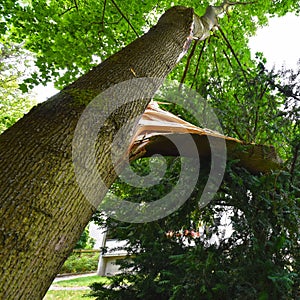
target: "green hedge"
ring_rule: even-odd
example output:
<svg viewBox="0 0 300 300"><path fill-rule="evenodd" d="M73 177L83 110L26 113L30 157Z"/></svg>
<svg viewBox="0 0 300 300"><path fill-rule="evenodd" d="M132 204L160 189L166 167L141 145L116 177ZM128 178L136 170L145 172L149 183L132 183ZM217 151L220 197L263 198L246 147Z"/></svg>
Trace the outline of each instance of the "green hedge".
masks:
<svg viewBox="0 0 300 300"><path fill-rule="evenodd" d="M97 269L99 257L99 253L73 253L65 262L61 269L60 270L60 274L69 273L79 273L83 272L96 271Z"/></svg>

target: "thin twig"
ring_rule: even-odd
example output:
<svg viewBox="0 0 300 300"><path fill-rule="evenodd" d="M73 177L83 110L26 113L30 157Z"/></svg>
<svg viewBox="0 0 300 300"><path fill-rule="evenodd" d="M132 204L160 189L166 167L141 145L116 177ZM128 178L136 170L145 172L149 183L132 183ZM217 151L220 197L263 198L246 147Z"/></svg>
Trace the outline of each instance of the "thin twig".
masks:
<svg viewBox="0 0 300 300"><path fill-rule="evenodd" d="M250 87L246 74L246 73L238 57L230 43L225 34L219 25L218 28L228 47L232 53L238 64L239 65L245 79L249 87Z"/></svg>
<svg viewBox="0 0 300 300"><path fill-rule="evenodd" d="M256 135L257 130L258 126L259 114L260 106L258 106L255 113L255 119L254 124L253 135ZM263 100L262 99L268 88L268 85L267 86L266 84L265 89L262 85L261 90L259 97L259 100Z"/></svg>
<svg viewBox="0 0 300 300"><path fill-rule="evenodd" d="M65 11L63 13L59 14L59 17L63 16L65 14L75 8L78 12L78 8L75 4L75 6L73 6L69 8Z"/></svg>
<svg viewBox="0 0 300 300"><path fill-rule="evenodd" d="M136 35L138 38L139 36L139 35L136 30L135 30L133 26L129 20L123 13L114 0L111 0L113 4L117 9L121 15L126 21L129 25Z"/></svg>
<svg viewBox="0 0 300 300"><path fill-rule="evenodd" d="M223 52L231 68L233 69L233 66L230 59L227 54L225 50L223 50Z"/></svg>
<svg viewBox="0 0 300 300"><path fill-rule="evenodd" d="M245 116L249 116L248 118L248 122L246 123L249 123L251 118L251 116L247 111L246 106L242 104L242 100L241 102L237 95L238 94L235 94L233 95L236 101L239 105L240 107L243 111ZM251 132L247 127L246 129L245 129L248 134L249 138L247 139L250 140L250 137L252 141L253 137L253 136Z"/></svg>
<svg viewBox="0 0 300 300"><path fill-rule="evenodd" d="M202 57L206 44L207 39L206 41L205 39L199 55L195 71L192 86L191 84L191 88L193 88L194 82L199 70L200 61Z"/></svg>
<svg viewBox="0 0 300 300"><path fill-rule="evenodd" d="M291 90L288 90L288 91L283 88L285 87L278 84L275 84L274 80L268 80L268 82L276 87L281 93L287 97L290 97L298 101L300 101L300 99L297 94L296 96Z"/></svg>
<svg viewBox="0 0 300 300"><path fill-rule="evenodd" d="M193 45L192 49L187 59L187 61L184 72L182 78L180 82L179 89L181 89L187 75L188 71L191 61L192 58L195 52L197 45L199 41L200 40L195 40L194 44Z"/></svg>
<svg viewBox="0 0 300 300"><path fill-rule="evenodd" d="M241 102L238 97L236 93L233 95L238 104L241 106Z"/></svg>
<svg viewBox="0 0 300 300"><path fill-rule="evenodd" d="M77 12L79 10L78 5L76 0L74 0L74 2Z"/></svg>
<svg viewBox="0 0 300 300"><path fill-rule="evenodd" d="M255 112L254 128L252 132L252 134L255 138L257 130L258 127L259 113L260 106L258 106Z"/></svg>
<svg viewBox="0 0 300 300"><path fill-rule="evenodd" d="M291 177L291 182L293 182L294 178L294 176L296 165L298 159L300 147L300 144L299 144L297 145L296 145L293 158L290 171Z"/></svg>
<svg viewBox="0 0 300 300"><path fill-rule="evenodd" d="M218 78L219 84L221 84L221 78L218 65L217 61L216 52L214 48L213 52L215 65L216 66L216 70Z"/></svg>
<svg viewBox="0 0 300 300"><path fill-rule="evenodd" d="M231 123L231 125L232 125L235 132L240 140L243 141L244 140L244 136L240 133L235 123Z"/></svg>
<svg viewBox="0 0 300 300"><path fill-rule="evenodd" d="M257 1L247 2L234 2L224 1L224 4L233 5L244 5L253 4L257 3Z"/></svg>
<svg viewBox="0 0 300 300"><path fill-rule="evenodd" d="M104 30L104 19L106 7L106 2L108 1L104 0L104 4L103 8L102 17L101 24L102 22L102 27Z"/></svg>

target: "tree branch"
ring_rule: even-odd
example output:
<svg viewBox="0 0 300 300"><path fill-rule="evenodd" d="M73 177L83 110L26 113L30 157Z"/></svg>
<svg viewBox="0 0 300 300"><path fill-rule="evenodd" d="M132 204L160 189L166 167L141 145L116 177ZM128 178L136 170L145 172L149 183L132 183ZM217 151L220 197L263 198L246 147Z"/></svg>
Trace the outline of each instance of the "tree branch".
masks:
<svg viewBox="0 0 300 300"><path fill-rule="evenodd" d="M104 0L104 4L103 8L102 17L101 21L103 29L104 29L104 18L105 14L106 6L107 1L105 0Z"/></svg>
<svg viewBox="0 0 300 300"><path fill-rule="evenodd" d="M180 82L179 88L180 90L185 80L190 64L192 58L195 52L195 50L199 41L200 40L196 40L193 45L192 49L187 59L187 61L184 72L182 78Z"/></svg>
<svg viewBox="0 0 300 300"><path fill-rule="evenodd" d="M124 14L114 0L111 0L113 4L117 9L118 11L121 15L126 21L129 25L136 35L138 38L139 36L139 35L129 20Z"/></svg>
<svg viewBox="0 0 300 300"><path fill-rule="evenodd" d="M226 0L219 6L208 6L206 10L204 15L200 17L195 14L194 15L194 35L193 33L194 38L196 38L200 40L204 40L210 36L210 33L214 28L219 26L218 21L218 17L221 17L224 13L228 14L228 11L231 6L242 4L243 5L252 4L256 2L230 2Z"/></svg>
<svg viewBox="0 0 300 300"><path fill-rule="evenodd" d="M231 68L233 69L233 66L230 59L227 54L225 50L223 50L223 52Z"/></svg>
<svg viewBox="0 0 300 300"><path fill-rule="evenodd" d="M191 84L191 88L193 87L195 80L196 77L198 73L199 69L200 61L202 57L202 55L204 51L206 44L207 39L206 41L205 39L199 55L195 71L192 86Z"/></svg>
<svg viewBox="0 0 300 300"><path fill-rule="evenodd" d="M255 113L255 118L254 125L253 134L255 137L258 127L259 114L260 106L257 106ZM262 99L268 88L268 85L264 86L266 87L261 86L261 89L259 97L258 97L260 101Z"/></svg>
<svg viewBox="0 0 300 300"><path fill-rule="evenodd" d="M74 6L73 6L69 8L65 11L62 13L58 15L61 16L62 16L68 12L75 8L77 11L79 10L78 5L76 0L74 0Z"/></svg>
<svg viewBox="0 0 300 300"><path fill-rule="evenodd" d="M75 8L76 8L77 12L78 11L78 7L76 6L77 5L73 6L69 8L65 11L63 13L59 14L59 17L63 16L65 14Z"/></svg>
<svg viewBox="0 0 300 300"><path fill-rule="evenodd" d="M245 82L246 80L248 86L250 87L248 80L247 75L238 57L230 43L225 34L219 25L218 24L218 28L228 47L232 53L235 59L240 67L241 70L245 79Z"/></svg>
<svg viewBox="0 0 300 300"><path fill-rule="evenodd" d="M74 4L77 11L79 10L78 7L77 0L74 0Z"/></svg>
<svg viewBox="0 0 300 300"><path fill-rule="evenodd" d="M294 180L294 175L297 162L299 156L300 144L296 145L296 146L294 150L294 153L292 162L290 170L291 178L291 182L295 181Z"/></svg>
<svg viewBox="0 0 300 300"><path fill-rule="evenodd" d="M236 2L224 1L222 5L223 6L226 4L231 6L236 5L246 5L253 4L257 3L257 1L247 2Z"/></svg>
<svg viewBox="0 0 300 300"><path fill-rule="evenodd" d="M298 101L300 101L300 99L296 93L295 95L291 89L287 89L288 86L285 85L281 86L280 84L276 84L274 80L272 79L268 79L268 82L273 86L277 88L281 93L287 97L290 97Z"/></svg>
<svg viewBox="0 0 300 300"><path fill-rule="evenodd" d="M218 65L217 60L215 48L213 51L214 61L216 68L216 70L218 78L219 83L221 84L221 78Z"/></svg>

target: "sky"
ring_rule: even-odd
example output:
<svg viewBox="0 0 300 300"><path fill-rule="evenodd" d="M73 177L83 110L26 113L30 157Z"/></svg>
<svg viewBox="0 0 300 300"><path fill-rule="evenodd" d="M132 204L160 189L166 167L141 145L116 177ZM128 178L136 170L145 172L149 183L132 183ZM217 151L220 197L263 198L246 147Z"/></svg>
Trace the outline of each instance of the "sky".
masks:
<svg viewBox="0 0 300 300"><path fill-rule="evenodd" d="M37 101L38 103L43 102L58 92L59 91L55 88L53 82L49 83L45 86L41 85L36 86L32 91L34 97Z"/></svg>
<svg viewBox="0 0 300 300"><path fill-rule="evenodd" d="M249 45L254 55L256 51L257 52L263 52L265 57L267 58L267 68L271 69L275 63L276 69L280 69L283 63L288 68L295 68L297 63L300 58L300 42L299 38L297 38L300 27L300 18L290 13L285 16L278 18L271 18L269 21L269 26L258 29L256 36L252 37L250 41Z"/></svg>

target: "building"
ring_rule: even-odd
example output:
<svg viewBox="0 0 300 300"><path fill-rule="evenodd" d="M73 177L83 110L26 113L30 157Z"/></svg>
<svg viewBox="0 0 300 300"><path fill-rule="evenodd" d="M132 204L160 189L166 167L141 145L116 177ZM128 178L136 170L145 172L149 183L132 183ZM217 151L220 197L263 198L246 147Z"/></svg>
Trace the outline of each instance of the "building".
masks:
<svg viewBox="0 0 300 300"><path fill-rule="evenodd" d="M97 274L100 276L112 276L118 273L119 271L119 266L115 264L117 260L120 259L126 258L127 254L126 250L121 250L117 248L125 246L126 242L127 241L119 241L116 239L111 237L106 233L108 232L104 232L103 235L102 243L101 247L106 247L107 251L99 256L99 260Z"/></svg>

